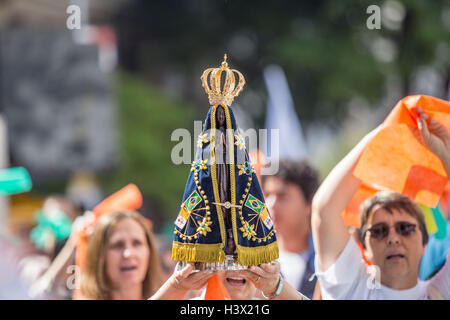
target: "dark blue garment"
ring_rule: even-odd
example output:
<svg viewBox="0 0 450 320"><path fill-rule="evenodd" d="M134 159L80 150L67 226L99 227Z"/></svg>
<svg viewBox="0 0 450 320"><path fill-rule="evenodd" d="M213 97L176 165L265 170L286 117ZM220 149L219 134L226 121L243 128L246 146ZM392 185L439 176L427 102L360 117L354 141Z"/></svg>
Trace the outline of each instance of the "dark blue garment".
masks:
<svg viewBox="0 0 450 320"><path fill-rule="evenodd" d="M314 265L315 253L313 242L312 233L310 233L309 238L308 259L305 271L301 281L300 286L296 289L310 299L312 299L314 292L317 279L315 275L315 269Z"/></svg>

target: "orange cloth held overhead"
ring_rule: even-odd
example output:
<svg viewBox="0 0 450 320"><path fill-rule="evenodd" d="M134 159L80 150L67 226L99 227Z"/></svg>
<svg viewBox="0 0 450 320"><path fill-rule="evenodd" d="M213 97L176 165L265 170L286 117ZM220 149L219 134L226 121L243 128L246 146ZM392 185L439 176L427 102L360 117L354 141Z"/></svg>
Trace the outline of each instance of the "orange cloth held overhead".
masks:
<svg viewBox="0 0 450 320"><path fill-rule="evenodd" d="M363 152L353 172L356 177L362 180L364 186L360 189L347 207L343 215L347 224L355 226L355 215L359 216L359 208L355 204L359 204L378 190L390 190L401 193L422 204L432 208L436 207L448 181L445 170L439 158L435 155L423 144L416 122L418 115L416 110L419 106L432 118L436 120L450 130L450 102L429 96L423 95L415 95L406 97L399 101L383 123L383 127L367 146Z"/></svg>
<svg viewBox="0 0 450 320"><path fill-rule="evenodd" d="M346 225L358 228L360 227L360 218L359 209L362 203L368 198L372 197L377 191L377 190L368 186L363 184L357 191L356 193L348 204L343 213L342 216Z"/></svg>
<svg viewBox="0 0 450 320"><path fill-rule="evenodd" d="M262 168L264 168L267 163L266 157L264 155L260 150L256 149L249 153L249 156L255 170L255 172L259 180L260 182L261 180L261 172Z"/></svg>
<svg viewBox="0 0 450 320"><path fill-rule="evenodd" d="M450 218L450 179L447 184L444 192L440 202L440 208L443 215L446 220L449 220Z"/></svg>
<svg viewBox="0 0 450 320"><path fill-rule="evenodd" d="M227 290L223 284L219 276L217 274L208 279L205 296L205 300L232 300Z"/></svg>

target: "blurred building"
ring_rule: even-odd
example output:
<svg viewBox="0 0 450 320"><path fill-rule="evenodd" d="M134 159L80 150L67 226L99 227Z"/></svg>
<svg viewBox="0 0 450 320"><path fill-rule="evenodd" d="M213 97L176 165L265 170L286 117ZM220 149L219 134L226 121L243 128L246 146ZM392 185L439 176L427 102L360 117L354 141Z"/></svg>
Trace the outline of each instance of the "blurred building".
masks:
<svg viewBox="0 0 450 320"><path fill-rule="evenodd" d="M115 32L105 25L94 25L92 21L106 22L108 15L123 1L94 1L80 0L76 1L50 0L0 0L0 111L4 116L7 123L10 161L11 166L21 165L27 168L35 185L50 180L66 179L75 173L81 171L88 171L96 174L111 170L118 162L118 123L114 90L115 81L113 72L117 61ZM22 208L36 207L36 199L23 195L13 201L11 220L24 221L31 218L31 212ZM70 15L67 11L69 4L80 7L81 29L69 30L67 22Z"/></svg>

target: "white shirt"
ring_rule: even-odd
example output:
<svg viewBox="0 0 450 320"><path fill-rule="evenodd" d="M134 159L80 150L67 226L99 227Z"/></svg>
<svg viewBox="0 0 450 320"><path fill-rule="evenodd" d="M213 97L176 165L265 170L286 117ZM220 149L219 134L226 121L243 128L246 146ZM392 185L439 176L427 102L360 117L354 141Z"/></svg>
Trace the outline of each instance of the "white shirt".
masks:
<svg viewBox="0 0 450 320"><path fill-rule="evenodd" d="M200 296L188 299L189 300L205 300L206 290L207 286L205 285L203 288ZM251 300L262 300L256 297L252 297Z"/></svg>
<svg viewBox="0 0 450 320"><path fill-rule="evenodd" d="M282 251L280 249L279 256L280 270L283 276L285 281L295 288L299 288L305 272L308 260L308 252L307 250L301 253L294 253Z"/></svg>
<svg viewBox="0 0 450 320"><path fill-rule="evenodd" d="M450 299L450 264L448 255L446 263L437 275L430 280L424 281L419 280L416 286L412 288L404 290L400 290L392 289L379 283L379 271L377 276L374 266L368 266L362 259L361 251L353 237L351 237L336 261L325 271L319 271L317 254L315 260L315 265L316 275L320 284L323 299L350 300L422 300L432 298L439 298Z"/></svg>

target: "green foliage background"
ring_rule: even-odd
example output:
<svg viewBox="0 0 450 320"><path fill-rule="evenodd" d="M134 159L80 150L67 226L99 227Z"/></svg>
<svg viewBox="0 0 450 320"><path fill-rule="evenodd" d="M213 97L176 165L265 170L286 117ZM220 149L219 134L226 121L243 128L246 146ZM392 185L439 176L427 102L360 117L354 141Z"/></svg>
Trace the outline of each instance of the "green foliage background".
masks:
<svg viewBox="0 0 450 320"><path fill-rule="evenodd" d="M180 127L193 132L193 121L203 119L209 105L198 78L205 68L219 66L224 53L228 54L230 66L243 72L247 83L238 100L252 118L256 129L264 128L267 97L262 71L269 64L281 65L286 74L297 112L304 128L311 124L319 124L334 130L333 143L328 146L323 154L312 161L324 177L339 160L366 132L367 128L358 123L349 129L342 129L349 118L348 102L356 97L370 108L387 112L395 105L384 105L387 84L394 78L398 87L388 104L410 94L419 94L411 89L414 73L423 66L434 69L442 78L442 92L448 89L450 82L450 3L445 0L394 0L376 1L368 0L266 1L248 0L244 1L176 0L157 1L128 0L105 15L105 20L96 23L109 23L116 32L119 57L119 73L117 79L118 117L120 124L120 157L117 169L100 178L106 193L112 193L132 181L157 205L159 213L170 220L176 215L190 166L173 164L170 158L172 147L177 143L170 141L171 132ZM389 28L383 23L380 30L368 30L366 23L369 15L366 11L369 5L377 5L382 8L390 4L399 5L405 10L400 29ZM394 58L384 62L375 56L374 46L380 39L389 42L394 48ZM45 190L61 186L56 182L49 182L40 189ZM256 100L245 100L250 95L260 97ZM171 77L176 78L176 86L167 79ZM244 46L249 46L246 54L241 53Z"/></svg>
<svg viewBox="0 0 450 320"><path fill-rule="evenodd" d="M117 88L119 107L118 116L120 123L120 159L117 170L102 179L103 185L107 193L111 193L132 182L138 186L142 193L150 196L156 203L161 212L167 216L176 216L183 192L190 165L174 165L171 160L171 149L177 143L170 140L172 131L178 128L184 128L193 132L194 108L187 103L176 98L164 94L141 79L126 72L119 74Z"/></svg>

